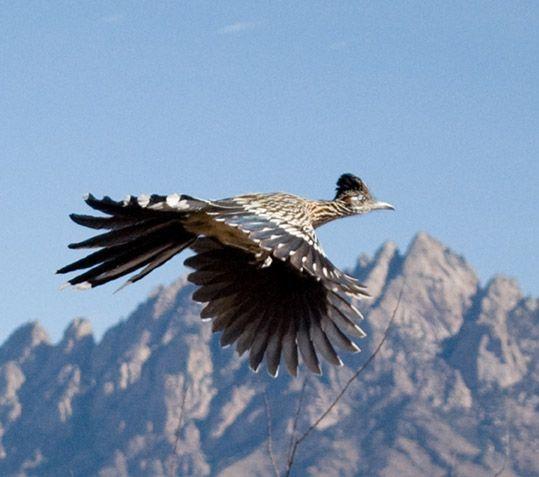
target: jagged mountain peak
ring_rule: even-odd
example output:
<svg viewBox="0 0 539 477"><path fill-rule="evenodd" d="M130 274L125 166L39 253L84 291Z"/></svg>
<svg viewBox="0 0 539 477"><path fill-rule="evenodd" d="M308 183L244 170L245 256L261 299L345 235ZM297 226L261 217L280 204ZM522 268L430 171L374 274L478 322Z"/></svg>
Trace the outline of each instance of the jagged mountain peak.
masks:
<svg viewBox="0 0 539 477"><path fill-rule="evenodd" d="M425 340L432 343L431 351L435 353L439 343L444 339L455 334L462 325L465 314L478 290L479 282L474 270L462 257L426 233L421 232L414 237L401 261L396 279L392 283L386 284L386 288L394 295L398 295L400 288L404 290L403 298L407 306L407 315L404 322L409 325L410 338L421 341Z"/></svg>
<svg viewBox="0 0 539 477"><path fill-rule="evenodd" d="M25 360L33 351L33 350L41 345L46 345L50 344L50 339L46 331L36 320L25 324L16 329L6 340L0 348L0 362L11 360Z"/></svg>
<svg viewBox="0 0 539 477"><path fill-rule="evenodd" d="M456 270L462 269L464 273L474 275L475 273L470 265L466 262L464 258L425 232L419 232L413 238L405 254L407 261L419 267L425 267L425 271L430 272L434 270L449 273L451 269Z"/></svg>
<svg viewBox="0 0 539 477"><path fill-rule="evenodd" d="M12 347L17 347L22 348L27 346L32 348L44 343L48 344L50 341L48 334L38 321L33 321L25 324L16 329L7 339L2 347L8 345Z"/></svg>
<svg viewBox="0 0 539 477"><path fill-rule="evenodd" d="M420 231L415 234L410 243L409 248L411 249L417 246L438 247L445 248L445 246L438 240L429 234L425 231Z"/></svg>
<svg viewBox="0 0 539 477"><path fill-rule="evenodd" d="M488 281L485 287L485 298L495 302L496 304L505 306L506 308L510 308L523 298L523 296L519 286L517 280L503 275L496 275Z"/></svg>
<svg viewBox="0 0 539 477"><path fill-rule="evenodd" d="M84 350L94 345L94 340L91 322L89 320L81 318L73 319L64 332L64 334L57 348L62 350L65 353L70 353L76 350Z"/></svg>
<svg viewBox="0 0 539 477"><path fill-rule="evenodd" d="M89 320L82 318L76 318L69 324L64 333L63 340L73 340L78 341L88 336L93 335L93 332L91 323Z"/></svg>
<svg viewBox="0 0 539 477"><path fill-rule="evenodd" d="M367 286L373 302L380 296L385 285L388 281L388 275L393 272L397 272L399 258L399 253L397 244L391 241L387 241L377 250L373 258L368 257L365 255L360 256L352 273L358 279Z"/></svg>

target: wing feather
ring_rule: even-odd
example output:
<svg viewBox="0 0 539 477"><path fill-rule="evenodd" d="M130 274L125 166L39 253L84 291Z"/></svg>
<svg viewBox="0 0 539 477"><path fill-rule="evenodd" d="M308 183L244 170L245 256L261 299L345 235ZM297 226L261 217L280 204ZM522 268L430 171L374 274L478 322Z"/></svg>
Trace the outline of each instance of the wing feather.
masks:
<svg viewBox="0 0 539 477"><path fill-rule="evenodd" d="M278 331L280 332L271 334L267 345L266 356L266 360L267 368L268 372L271 376L276 377L279 367L281 355L282 347L282 339L283 339L281 330Z"/></svg>
<svg viewBox="0 0 539 477"><path fill-rule="evenodd" d="M202 309L201 314L201 319L210 318L218 314L223 312L231 307L238 302L238 294L225 297L220 297L215 299L211 301Z"/></svg>
<svg viewBox="0 0 539 477"><path fill-rule="evenodd" d="M362 329L351 321L339 310L331 305L328 311L328 316L340 330L349 335L354 336L357 338L362 338L366 336L366 335Z"/></svg>
<svg viewBox="0 0 539 477"><path fill-rule="evenodd" d="M189 280L196 285L208 285L220 282L227 278L227 272L220 273L213 271L198 270L189 274Z"/></svg>
<svg viewBox="0 0 539 477"><path fill-rule="evenodd" d="M240 310L234 317L229 325L225 328L221 337L221 343L223 346L231 344L237 340L244 331L247 324L263 314L263 311L256 304L249 307L244 307L243 311Z"/></svg>
<svg viewBox="0 0 539 477"><path fill-rule="evenodd" d="M237 286L232 282L219 282L211 284L202 286L198 290L194 292L192 297L194 301L205 303L219 297L224 297L236 294L237 292Z"/></svg>
<svg viewBox="0 0 539 477"><path fill-rule="evenodd" d="M285 363L289 372L293 376L297 376L298 358L298 352L296 340L296 335L297 333L295 320L289 320L288 326L285 334L282 341L282 350Z"/></svg>
<svg viewBox="0 0 539 477"><path fill-rule="evenodd" d="M320 246L313 227L307 222L308 212L304 208L305 201L282 193L277 199L275 195L261 196L244 196L212 202L208 215L214 219L242 232L262 249L270 253L273 257L286 262L293 268L300 272L306 272L317 280L324 282L329 289L335 289L358 297L363 296L368 296L364 287L352 277L348 276L333 265L325 255ZM275 209L278 203L286 209L282 212Z"/></svg>
<svg viewBox="0 0 539 477"><path fill-rule="evenodd" d="M259 315L255 317L254 316L252 321L246 325L242 333L237 342L236 347L237 353L241 356L251 347L253 342L260 323L262 320L262 315Z"/></svg>
<svg viewBox="0 0 539 477"><path fill-rule="evenodd" d="M360 348L353 342L335 325L331 319L325 316L322 321L321 325L322 329L326 334L331 342L335 344L340 348L353 353L360 351Z"/></svg>
<svg viewBox="0 0 539 477"><path fill-rule="evenodd" d="M318 354L331 364L338 365L342 363L333 345L351 351L359 350L346 335L362 337L363 333L345 314L350 311L358 319L345 293L337 294L327 288L327 283L308 274L299 273L290 265L288 260L275 260L268 264L262 263L263 257L258 261L252 253L221 244L214 239L201 238L191 247L200 253L185 262L195 268L188 278L200 287L194 294L194 299L207 302L200 317L213 318L213 330L222 332L220 341L223 346L234 344L239 355L249 351L249 366L257 371L265 357L267 372L273 376L277 374L282 357L290 374L297 375L299 353L309 371L320 374L321 370ZM289 237L285 243L298 248L295 253L301 253L305 243L297 241L297 237ZM304 249L311 254L311 247Z"/></svg>
<svg viewBox="0 0 539 477"><path fill-rule="evenodd" d="M299 318L299 326L297 332L297 341L300 353L306 366L315 374L321 374L318 358L309 334L309 325L308 320L304 315Z"/></svg>
<svg viewBox="0 0 539 477"><path fill-rule="evenodd" d="M266 351L271 332L269 326L271 321L266 312L261 318L261 323L255 334L249 353L249 363L252 370L257 371Z"/></svg>
<svg viewBox="0 0 539 477"><path fill-rule="evenodd" d="M318 311L310 308L310 337L315 347L326 360L332 364L338 366L342 366L342 362L335 351L321 327L321 317Z"/></svg>
<svg viewBox="0 0 539 477"><path fill-rule="evenodd" d="M227 309L215 315L212 321L212 332L222 331L231 324L232 321L234 320L241 309L243 303L235 304Z"/></svg>

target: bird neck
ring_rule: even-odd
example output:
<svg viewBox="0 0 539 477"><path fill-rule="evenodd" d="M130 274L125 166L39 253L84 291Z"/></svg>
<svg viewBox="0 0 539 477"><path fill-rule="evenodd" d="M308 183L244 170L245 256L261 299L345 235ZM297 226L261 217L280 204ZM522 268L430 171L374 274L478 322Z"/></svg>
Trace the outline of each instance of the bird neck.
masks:
<svg viewBox="0 0 539 477"><path fill-rule="evenodd" d="M312 201L310 205L311 207L310 213L312 222L314 229L336 219L353 215L353 213L344 201L337 199L332 200L324 200Z"/></svg>

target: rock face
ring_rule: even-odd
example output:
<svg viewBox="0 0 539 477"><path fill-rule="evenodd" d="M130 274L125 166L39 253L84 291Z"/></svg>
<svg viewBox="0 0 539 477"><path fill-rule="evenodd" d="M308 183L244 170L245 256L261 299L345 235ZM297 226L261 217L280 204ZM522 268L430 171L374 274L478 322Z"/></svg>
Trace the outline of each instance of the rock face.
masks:
<svg viewBox="0 0 539 477"><path fill-rule="evenodd" d="M338 369L326 367L324 376L293 379L283 373L276 379L249 371L245 360L236 358L232 349L221 349L208 324L199 320L199 307L189 299L193 289L184 279L158 290L125 321L112 327L98 344L93 339L89 321L74 319L59 344L52 344L37 323L22 326L0 348L0 475L197 476L275 475L269 450L270 446L278 473L285 474L296 412L301 403L296 435L301 435L328 407L352 373L366 361L381 338L402 292L394 323L380 352L326 417L297 448L291 475L328 476L516 476L539 476L539 300L523 297L514 281L497 276L482 288L468 263L435 240L421 232L402 255L393 243L383 245L373 258L361 256L353 273L368 285L374 299L357 304L367 313L363 353L344 357L346 366ZM272 433L271 445L268 438L268 422Z"/></svg>

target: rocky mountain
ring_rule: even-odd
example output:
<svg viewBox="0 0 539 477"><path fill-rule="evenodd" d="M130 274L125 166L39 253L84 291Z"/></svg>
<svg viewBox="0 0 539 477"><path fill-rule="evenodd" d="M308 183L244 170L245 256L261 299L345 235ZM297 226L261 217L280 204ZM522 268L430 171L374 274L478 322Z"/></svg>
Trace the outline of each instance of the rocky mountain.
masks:
<svg viewBox="0 0 539 477"><path fill-rule="evenodd" d="M157 290L124 321L112 327L96 344L88 320L74 319L59 343L52 345L39 323L30 323L16 330L0 348L0 475L26 476L128 476L213 475L224 476L286 475L293 434L299 438L329 406L353 372L365 363L383 336L402 290L402 298L386 340L379 353L327 415L297 447L290 475L327 476L539 476L539 300L523 297L514 280L496 276L483 287L465 260L426 234L418 234L404 254L392 243L385 243L373 257L361 256L352 272L369 286L373 299L357 305L365 311L367 336L362 353L344 357L346 366L338 369L325 367L323 377L301 375L294 380L284 373L274 380L263 372L252 374L244 359L238 359L231 348L220 349L218 339L198 316L200 308L189 299L193 289L184 279Z"/></svg>

